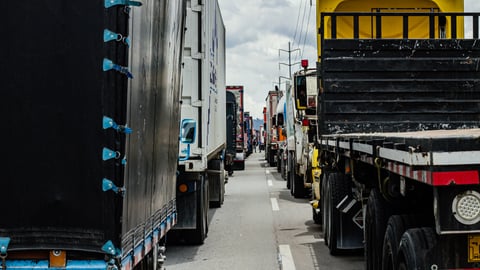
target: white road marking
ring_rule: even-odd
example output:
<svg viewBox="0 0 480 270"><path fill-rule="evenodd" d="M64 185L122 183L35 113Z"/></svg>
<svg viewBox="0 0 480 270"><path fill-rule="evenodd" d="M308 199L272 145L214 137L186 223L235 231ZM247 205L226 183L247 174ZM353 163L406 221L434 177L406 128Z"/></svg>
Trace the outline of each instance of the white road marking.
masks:
<svg viewBox="0 0 480 270"><path fill-rule="evenodd" d="M282 268L280 269L285 270L296 270L296 269L291 251L291 250L289 245L279 245L279 250Z"/></svg>
<svg viewBox="0 0 480 270"><path fill-rule="evenodd" d="M279 207L278 202L276 198L271 198L271 203L273 212L274 211L279 211Z"/></svg>
<svg viewBox="0 0 480 270"><path fill-rule="evenodd" d="M270 171L268 170L266 170L266 174L270 174Z"/></svg>
<svg viewBox="0 0 480 270"><path fill-rule="evenodd" d="M268 186L273 186L273 181L272 180L268 180L267 182Z"/></svg>

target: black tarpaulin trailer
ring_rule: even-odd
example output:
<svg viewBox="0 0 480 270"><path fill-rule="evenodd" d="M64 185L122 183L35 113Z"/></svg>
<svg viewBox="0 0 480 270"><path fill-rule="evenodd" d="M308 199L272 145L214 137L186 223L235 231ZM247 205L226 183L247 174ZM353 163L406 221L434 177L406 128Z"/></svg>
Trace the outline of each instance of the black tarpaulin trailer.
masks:
<svg viewBox="0 0 480 270"><path fill-rule="evenodd" d="M183 42L185 5L184 1L124 1L118 0L77 2L50 0L32 2L16 1L5 3L4 7L9 10L3 17L2 42L0 109L5 129L1 131L3 161L1 168L0 203L3 209L0 221L0 236L6 248L0 252L7 269L22 267L44 269L55 266L67 268L104 269L108 266L129 269L157 251L159 241L176 220L175 195L175 180L178 152L181 55ZM60 257L60 263L52 265L52 258Z"/></svg>

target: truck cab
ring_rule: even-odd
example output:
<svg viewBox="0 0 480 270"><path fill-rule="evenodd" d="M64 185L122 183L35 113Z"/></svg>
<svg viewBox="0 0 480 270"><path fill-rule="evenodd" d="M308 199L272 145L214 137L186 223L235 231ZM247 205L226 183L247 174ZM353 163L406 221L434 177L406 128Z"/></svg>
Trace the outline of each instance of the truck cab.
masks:
<svg viewBox="0 0 480 270"><path fill-rule="evenodd" d="M303 69L294 73L293 80L293 90L291 96L295 108L289 116L293 119L294 127L293 139L295 147L291 149L289 161L291 163L289 176L287 183L291 190L291 194L295 197L300 198L309 195L313 180L312 164L311 159L315 142L317 127L316 105L317 97L317 74L315 68L308 68L308 60L302 60Z"/></svg>

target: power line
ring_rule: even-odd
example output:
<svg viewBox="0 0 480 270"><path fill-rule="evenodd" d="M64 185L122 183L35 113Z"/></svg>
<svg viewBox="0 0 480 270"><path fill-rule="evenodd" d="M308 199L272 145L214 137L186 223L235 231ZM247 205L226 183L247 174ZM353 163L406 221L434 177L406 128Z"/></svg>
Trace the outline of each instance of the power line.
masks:
<svg viewBox="0 0 480 270"><path fill-rule="evenodd" d="M299 8L297 14L297 19L296 26L293 38L293 43L292 45L296 44L295 43L298 27L300 19L300 13L302 5L302 1L299 6Z"/></svg>
<svg viewBox="0 0 480 270"><path fill-rule="evenodd" d="M305 4L303 13L301 26L300 30L299 43L298 41L299 46L301 44L302 36L303 28L305 19L306 9L307 7L306 0L305 0Z"/></svg>
<svg viewBox="0 0 480 270"><path fill-rule="evenodd" d="M309 28L311 13L312 9L312 5L310 5L309 12L308 16L306 29L303 43L303 49L301 51L301 58L303 58L303 54L305 51L305 46L308 32Z"/></svg>

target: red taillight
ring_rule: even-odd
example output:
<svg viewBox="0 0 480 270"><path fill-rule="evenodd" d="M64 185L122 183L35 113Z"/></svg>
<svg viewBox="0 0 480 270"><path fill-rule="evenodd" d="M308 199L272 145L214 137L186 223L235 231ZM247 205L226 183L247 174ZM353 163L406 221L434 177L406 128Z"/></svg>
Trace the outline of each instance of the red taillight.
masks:
<svg viewBox="0 0 480 270"><path fill-rule="evenodd" d="M307 119L303 119L302 122L302 126L309 126L309 120Z"/></svg>

